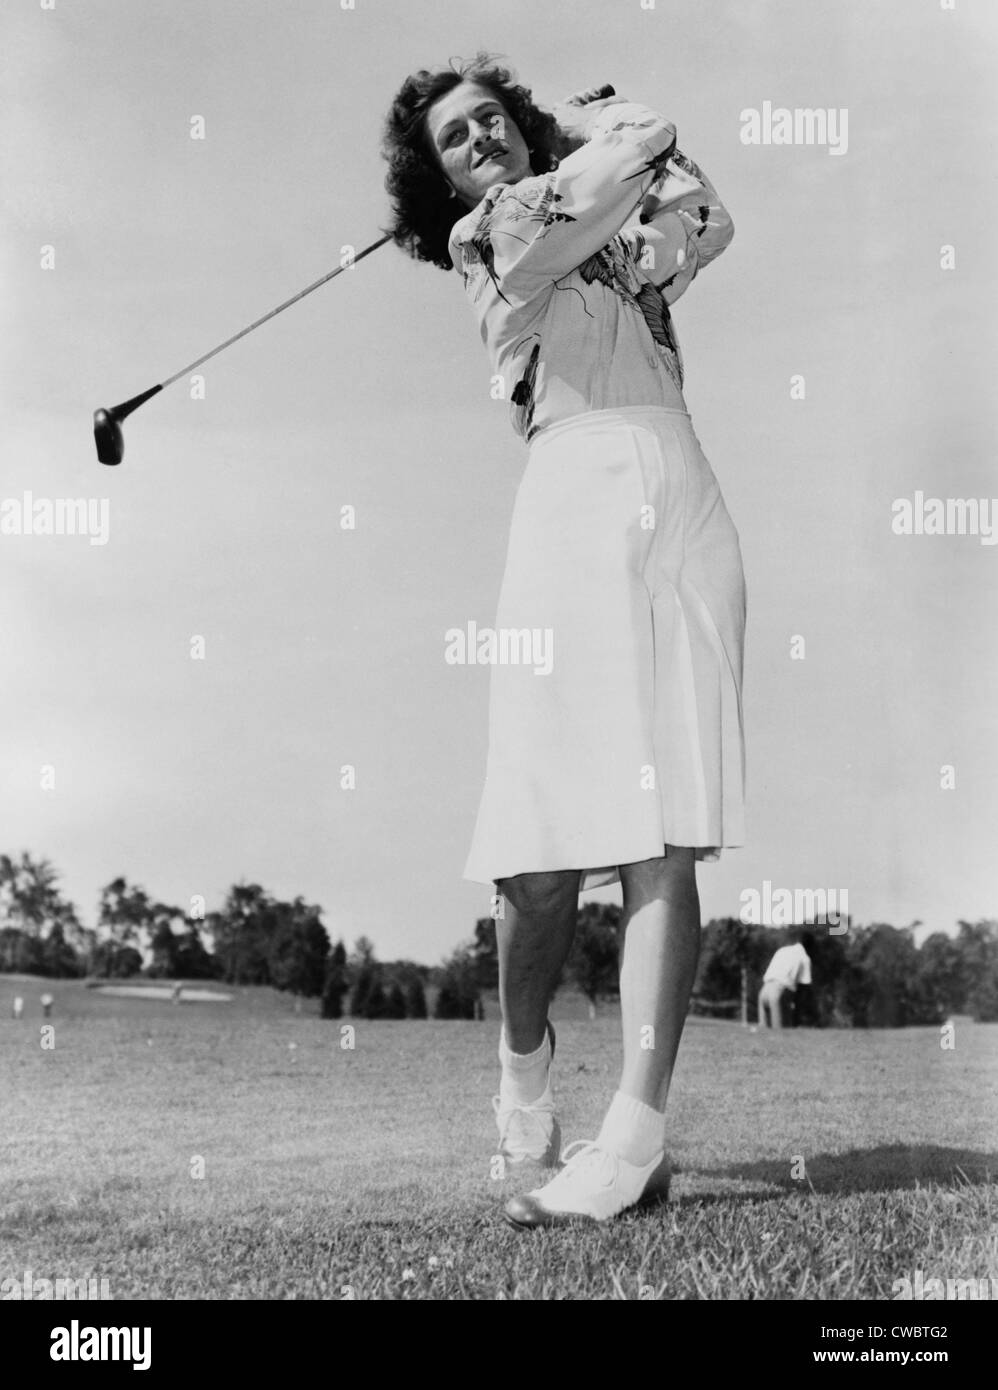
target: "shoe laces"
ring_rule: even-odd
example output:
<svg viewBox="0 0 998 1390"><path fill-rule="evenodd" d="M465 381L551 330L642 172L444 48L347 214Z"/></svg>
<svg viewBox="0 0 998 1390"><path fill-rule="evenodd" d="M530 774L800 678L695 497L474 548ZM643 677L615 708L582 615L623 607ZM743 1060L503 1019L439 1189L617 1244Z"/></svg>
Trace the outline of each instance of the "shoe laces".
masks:
<svg viewBox="0 0 998 1390"><path fill-rule="evenodd" d="M564 1166L564 1173L573 1177L587 1175L592 1172L603 1186L612 1186L616 1181L619 1169L618 1156L595 1141L577 1140L564 1147L560 1158Z"/></svg>
<svg viewBox="0 0 998 1390"><path fill-rule="evenodd" d="M497 1118L500 1118L502 1110L507 1109L500 1131L500 1141L505 1142L511 1127L519 1120L520 1124L530 1122L536 1128L542 1124L541 1116L550 1117L552 1109L549 1101L542 1105L537 1102L526 1104L515 1104L506 1109L499 1094L492 1097L492 1105Z"/></svg>

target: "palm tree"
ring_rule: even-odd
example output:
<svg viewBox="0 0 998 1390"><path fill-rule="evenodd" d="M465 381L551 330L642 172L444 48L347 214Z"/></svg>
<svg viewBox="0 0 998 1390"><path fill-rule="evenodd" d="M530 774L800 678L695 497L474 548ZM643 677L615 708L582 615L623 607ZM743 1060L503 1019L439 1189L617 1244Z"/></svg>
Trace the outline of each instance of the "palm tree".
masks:
<svg viewBox="0 0 998 1390"><path fill-rule="evenodd" d="M5 855L0 855L0 922L3 926L19 930L36 939L45 939L55 922L63 920L69 906L61 897L57 887L58 873L48 859L34 860L28 852L22 852L19 863Z"/></svg>

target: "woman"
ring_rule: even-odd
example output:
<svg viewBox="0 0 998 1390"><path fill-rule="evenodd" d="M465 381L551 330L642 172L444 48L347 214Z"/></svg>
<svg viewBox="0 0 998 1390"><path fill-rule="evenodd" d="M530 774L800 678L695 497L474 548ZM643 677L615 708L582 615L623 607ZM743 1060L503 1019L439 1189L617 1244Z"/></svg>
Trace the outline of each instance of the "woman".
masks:
<svg viewBox="0 0 998 1390"><path fill-rule="evenodd" d="M742 842L743 750L741 698L745 594L738 538L691 424L682 394L683 366L668 307L731 239L732 223L703 172L676 149L675 127L651 109L591 89L546 113L486 54L471 62L409 77L395 99L384 133L397 243L415 257L460 272L491 360L493 379L510 399L512 428L528 444L526 468L517 494L496 626L500 633L542 632L554 645L550 674L516 662L492 666L487 776L464 877L498 885L502 1074L496 1108L501 1150L509 1161L556 1165L561 1139L549 1077L556 1039L546 1014L574 933L580 891L619 879L623 890L621 990L624 1070L598 1137L568 1146L554 1179L507 1204L507 1217L520 1227L553 1225L580 1216L603 1220L668 1191L664 1111L698 957L700 922L694 863Z"/></svg>

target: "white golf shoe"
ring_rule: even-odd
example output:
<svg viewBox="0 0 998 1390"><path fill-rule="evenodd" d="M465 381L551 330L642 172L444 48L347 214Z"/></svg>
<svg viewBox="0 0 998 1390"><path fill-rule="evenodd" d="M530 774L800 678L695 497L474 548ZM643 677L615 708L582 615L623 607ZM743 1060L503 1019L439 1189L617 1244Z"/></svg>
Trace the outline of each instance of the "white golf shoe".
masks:
<svg viewBox="0 0 998 1390"><path fill-rule="evenodd" d="M498 1152L510 1163L516 1165L531 1162L550 1167L557 1166L561 1140L561 1132L551 1088L549 1069L548 1082L542 1095L536 1100L526 1105L504 1102L499 1094L492 1099L500 1140ZM555 1050L555 1031L548 1021L552 1063Z"/></svg>
<svg viewBox="0 0 998 1390"><path fill-rule="evenodd" d="M630 1208L667 1200L672 1166L663 1150L644 1167L633 1165L593 1141L579 1140L568 1146L562 1155L564 1166L547 1185L510 1200L506 1205L505 1214L510 1223L519 1228L538 1228L564 1224L574 1220L607 1221Z"/></svg>

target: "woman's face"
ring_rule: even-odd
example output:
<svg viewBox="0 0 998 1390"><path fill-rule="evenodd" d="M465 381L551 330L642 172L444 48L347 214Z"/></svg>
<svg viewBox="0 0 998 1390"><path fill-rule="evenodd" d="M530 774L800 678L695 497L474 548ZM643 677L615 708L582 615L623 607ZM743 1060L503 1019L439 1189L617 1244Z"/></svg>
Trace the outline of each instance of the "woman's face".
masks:
<svg viewBox="0 0 998 1390"><path fill-rule="evenodd" d="M531 174L530 157L523 137L499 100L485 86L465 80L431 106L426 117L427 135L447 180L467 207L475 207L492 184L517 182Z"/></svg>

